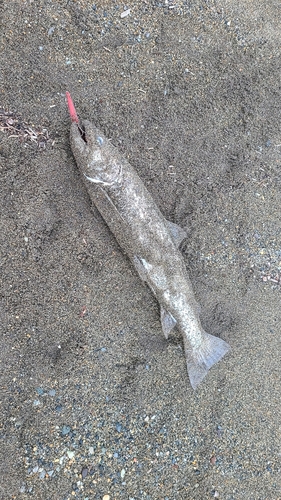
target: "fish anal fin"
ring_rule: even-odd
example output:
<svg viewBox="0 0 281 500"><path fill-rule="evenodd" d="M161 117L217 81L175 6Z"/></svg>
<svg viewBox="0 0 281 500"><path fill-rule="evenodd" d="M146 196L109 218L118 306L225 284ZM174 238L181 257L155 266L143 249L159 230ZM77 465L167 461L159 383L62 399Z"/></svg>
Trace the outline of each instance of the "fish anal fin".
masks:
<svg viewBox="0 0 281 500"><path fill-rule="evenodd" d="M178 225L170 221L166 220L170 233L175 244L178 249L179 247L182 242L187 236L187 234L185 230L183 229Z"/></svg>
<svg viewBox="0 0 281 500"><path fill-rule="evenodd" d="M176 324L177 323L174 317L165 309L161 306L161 314L160 312L161 319L161 323L163 332L166 339L168 339L168 337L171 331L172 331Z"/></svg>
<svg viewBox="0 0 281 500"><path fill-rule="evenodd" d="M204 339L199 348L193 349L189 348L185 350L187 369L191 385L195 389L207 374L210 368L215 364L230 350L230 346L223 340L210 334L204 333Z"/></svg>

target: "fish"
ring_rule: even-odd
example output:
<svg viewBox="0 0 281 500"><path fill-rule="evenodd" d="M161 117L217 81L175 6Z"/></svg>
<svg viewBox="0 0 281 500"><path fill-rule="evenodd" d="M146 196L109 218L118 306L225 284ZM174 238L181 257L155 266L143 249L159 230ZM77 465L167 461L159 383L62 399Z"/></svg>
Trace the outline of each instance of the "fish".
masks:
<svg viewBox="0 0 281 500"><path fill-rule="evenodd" d="M222 339L205 332L201 324L199 314L200 307L195 297L182 254L179 249L182 242L187 236L185 232L179 225L166 220L133 166L128 161L94 124L87 120L79 120L69 92L67 94L68 106L71 119L70 136L70 143L73 155L82 174L89 196L118 242L122 250L128 257L141 280L147 284L160 305L160 318L163 332L166 339L176 326L182 335L188 375L192 388L196 389L213 365L217 363L230 349L229 344Z"/></svg>

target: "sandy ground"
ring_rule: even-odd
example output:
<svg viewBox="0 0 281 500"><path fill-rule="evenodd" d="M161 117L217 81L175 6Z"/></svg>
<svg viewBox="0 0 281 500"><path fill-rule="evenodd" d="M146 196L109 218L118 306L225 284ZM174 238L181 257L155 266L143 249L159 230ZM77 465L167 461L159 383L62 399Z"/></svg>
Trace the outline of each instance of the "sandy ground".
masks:
<svg viewBox="0 0 281 500"><path fill-rule="evenodd" d="M1 421L1 499L42 500L98 499L161 500L219 498L225 500L281 500L280 305L281 247L280 188L281 135L280 124L280 1L175 1L91 2L83 1L1 1L0 140L1 190ZM138 277L89 199L69 147L69 124L64 91L70 90L80 116L94 121L133 164L166 218L183 226L189 233L182 250L201 312L205 330L230 342L232 350L211 372L195 393L190 388L179 333L166 342L161 330L158 304Z"/></svg>

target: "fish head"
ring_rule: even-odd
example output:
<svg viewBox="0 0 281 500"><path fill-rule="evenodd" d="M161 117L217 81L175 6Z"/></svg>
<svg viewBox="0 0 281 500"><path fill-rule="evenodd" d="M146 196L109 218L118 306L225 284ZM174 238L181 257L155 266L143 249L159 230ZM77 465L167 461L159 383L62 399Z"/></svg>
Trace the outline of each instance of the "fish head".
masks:
<svg viewBox="0 0 281 500"><path fill-rule="evenodd" d="M74 122L71 124L70 139L71 147L78 166L88 181L104 185L112 185L118 180L121 169L119 161L114 156L112 153L112 146L103 134L89 121L84 120L78 123Z"/></svg>
<svg viewBox="0 0 281 500"><path fill-rule="evenodd" d="M114 152L114 148L102 133L90 121L84 120L79 123L71 123L70 138L71 148L77 164L87 179L91 182L106 185L112 185L119 181L122 170L121 164Z"/></svg>

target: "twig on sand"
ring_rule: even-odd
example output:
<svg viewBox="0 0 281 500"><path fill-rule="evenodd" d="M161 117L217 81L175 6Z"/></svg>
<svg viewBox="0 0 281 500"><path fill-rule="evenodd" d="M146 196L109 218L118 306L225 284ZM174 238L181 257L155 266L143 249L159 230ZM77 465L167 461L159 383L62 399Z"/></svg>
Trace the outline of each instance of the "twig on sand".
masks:
<svg viewBox="0 0 281 500"><path fill-rule="evenodd" d="M5 132L8 134L8 138L19 138L20 142L30 141L37 144L37 148L45 149L47 143L51 140L49 136L48 130L45 128L35 129L31 128L28 124L23 121L12 112L6 111L0 108L0 132Z"/></svg>

